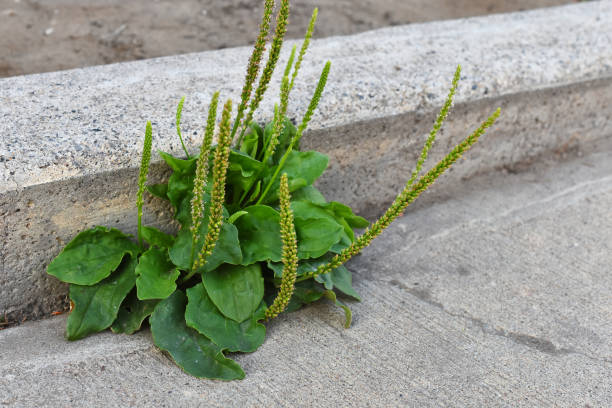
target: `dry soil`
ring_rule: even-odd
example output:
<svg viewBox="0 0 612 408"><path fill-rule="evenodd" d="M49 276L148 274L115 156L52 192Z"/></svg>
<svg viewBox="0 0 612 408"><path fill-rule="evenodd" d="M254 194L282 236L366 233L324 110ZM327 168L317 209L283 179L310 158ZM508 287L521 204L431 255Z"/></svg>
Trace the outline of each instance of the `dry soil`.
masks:
<svg viewBox="0 0 612 408"><path fill-rule="evenodd" d="M256 35L262 0L88 0L0 0L0 77L28 74L139 59L244 45L251 43ZM577 0L294 0L292 6L288 37L295 38L302 36L313 8L320 7L316 37L355 33L385 26L513 11L571 3Z"/></svg>

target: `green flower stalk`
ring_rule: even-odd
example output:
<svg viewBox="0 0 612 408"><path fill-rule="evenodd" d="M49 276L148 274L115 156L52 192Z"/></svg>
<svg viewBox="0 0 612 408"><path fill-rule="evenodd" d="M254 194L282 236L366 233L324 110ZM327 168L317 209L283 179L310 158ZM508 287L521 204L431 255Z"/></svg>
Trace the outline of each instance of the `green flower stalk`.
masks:
<svg viewBox="0 0 612 408"><path fill-rule="evenodd" d="M231 141L230 136L230 119L232 108L232 103L229 99L224 105L220 127L217 147L213 164L213 183L211 195L210 210L208 225L208 231L202 248L192 268L191 275L200 267L206 263L206 258L211 255L218 240L223 219L223 205L225 201L225 192L226 174L229 163L229 157Z"/></svg>
<svg viewBox="0 0 612 408"><path fill-rule="evenodd" d="M318 8L314 8L305 37L297 60L295 66L291 80L290 84L289 89L292 89L300 67L303 59L309 46L310 40L314 31L314 28L318 14ZM284 75L288 75L287 73Z"/></svg>
<svg viewBox="0 0 612 408"><path fill-rule="evenodd" d="M241 133L236 145L240 146L246 130L253 118L254 113L258 107L266 91L279 58L283 42L287 27L289 15L289 0L281 0L281 4L276 19L276 23L275 34L269 52L268 59L264 68L254 95L251 101L249 111L243 123Z"/></svg>
<svg viewBox="0 0 612 408"><path fill-rule="evenodd" d="M289 89L289 80L287 76L285 76L282 81L280 96L280 107L277 113L275 108L274 126L273 131L267 146L262 163L267 163L268 158L272 157L278 144L278 140L283 129L284 121L288 107Z"/></svg>
<svg viewBox="0 0 612 408"><path fill-rule="evenodd" d="M274 7L275 0L264 0L264 11L260 25L260 30L254 46L253 51L248 63L246 76L241 95L241 101L238 107L237 116L232 128L231 135L232 140L237 130L243 115L251 96L253 85L259 73L259 68L262 56L265 49L267 38L269 34L271 17Z"/></svg>
<svg viewBox="0 0 612 408"><path fill-rule="evenodd" d="M209 114L207 120L207 125L203 142L203 144L201 147L200 156L205 153L207 158L206 167L208 170L208 164L214 157L214 151L215 150L211 149L215 127L217 109L218 103L219 93L218 91L213 94L209 108Z"/></svg>
<svg viewBox="0 0 612 408"><path fill-rule="evenodd" d="M182 112L183 106L185 99L183 96L178 105L176 115L176 126L177 136L178 134L183 149L188 159L190 158L190 156L186 148L183 140L181 131L180 127Z"/></svg>
<svg viewBox="0 0 612 408"><path fill-rule="evenodd" d="M143 195L147 178L150 163L152 146L152 126L149 120L146 125L145 136L142 155L141 158L141 163L138 181L137 206L138 216L137 224L139 245L142 246L142 221Z"/></svg>
<svg viewBox="0 0 612 408"><path fill-rule="evenodd" d="M298 263L297 246L297 241L292 211L290 207L290 197L287 174L283 173L280 180L280 187L279 191L280 199L280 227L282 243L282 262L284 266L282 274L281 284L277 295L271 306L265 311L266 321L276 317L285 310L290 300L294 290L296 280Z"/></svg>
<svg viewBox="0 0 612 408"><path fill-rule="evenodd" d="M219 92L215 92L210 103L207 121L207 124L196 167L196 171L194 181L193 196L191 202L191 208L192 222L190 227L192 234L192 246L190 260L190 264L192 264L196 245L199 239L199 231L201 226L202 218L204 212L203 203L203 196L209 168L209 158L215 126L216 115L218 102Z"/></svg>
<svg viewBox="0 0 612 408"><path fill-rule="evenodd" d="M454 96L459 82L461 71L461 66L458 65L453 78L451 88L447 97L445 103L440 111L432 129L426 141L411 177L407 184L412 185L418 176L426 159L427 159L428 153L442 125L449 113L452 106Z"/></svg>
<svg viewBox="0 0 612 408"><path fill-rule="evenodd" d="M292 142L292 146L299 142L303 133L307 127L312 117L312 116L318 105L322 94L326 85L331 65L331 61L327 61L323 69L316 88L310 103L305 114L301 123Z"/></svg>
<svg viewBox="0 0 612 408"><path fill-rule="evenodd" d="M318 276L329 272L348 261L351 258L359 253L373 241L386 228L423 192L435 182L437 178L441 175L468 150L473 146L484 133L486 129L492 125L500 115L500 110L499 108L469 136L459 144L444 158L433 168L423 176L419 180L416 184L412 185L407 183L403 191L398 195L393 203L387 211L353 243L331 259L329 263L322 265L315 271L305 274L300 277L300 281Z"/></svg>
<svg viewBox="0 0 612 408"><path fill-rule="evenodd" d="M294 45L290 54L290 56L287 62L283 76L285 77L286 76L288 77L293 66L293 63L295 56L296 51L298 46Z"/></svg>
<svg viewBox="0 0 612 408"><path fill-rule="evenodd" d="M267 194L274 183L279 173L282 169L289 155L292 151L294 146L298 143L312 116L314 111L317 107L326 84L331 64L328 60L325 65L314 93L309 105L301 123L297 130L296 134L292 139L290 144L280 161L274 173L257 202L258 205L264 200Z"/></svg>

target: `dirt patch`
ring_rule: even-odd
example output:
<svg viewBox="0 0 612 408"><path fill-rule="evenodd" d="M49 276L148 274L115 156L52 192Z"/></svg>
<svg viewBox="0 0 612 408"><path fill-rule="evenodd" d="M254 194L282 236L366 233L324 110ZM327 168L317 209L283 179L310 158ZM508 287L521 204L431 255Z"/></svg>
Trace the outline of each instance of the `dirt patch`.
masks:
<svg viewBox="0 0 612 408"><path fill-rule="evenodd" d="M258 0L100 0L94 1L72 0L0 0L0 77L28 74L222 48L251 44L257 32L262 1ZM294 0L292 6L288 36L295 39L302 36L313 8L320 7L316 37L349 34L386 26L512 11L572 3L577 0L522 0L510 1L488 0Z"/></svg>
<svg viewBox="0 0 612 408"><path fill-rule="evenodd" d="M0 0L0 77L27 74L100 64L215 49L249 44L255 35L261 8L261 0L242 1L228 0L214 4L210 1L198 0L169 1L137 0L122 2L115 0L97 0L95 6L79 0ZM363 0L344 0L294 1L288 38L297 38L302 36L313 7L318 4L321 11L316 37L355 33L385 26L533 8L570 3L575 1L563 0L541 0L506 2L494 0L449 1L431 0ZM0 315L0 330L24 320L21 315ZM573 145L561 147L559 154L572 153ZM30 309L26 309L30 316L41 317ZM504 168L508 173L518 170ZM65 311L58 308L56 314Z"/></svg>

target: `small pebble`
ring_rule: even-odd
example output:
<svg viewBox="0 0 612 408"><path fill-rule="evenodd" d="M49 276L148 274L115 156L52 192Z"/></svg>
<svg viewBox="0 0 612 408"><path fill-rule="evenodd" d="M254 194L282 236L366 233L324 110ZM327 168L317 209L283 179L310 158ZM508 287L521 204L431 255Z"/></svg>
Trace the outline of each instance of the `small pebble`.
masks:
<svg viewBox="0 0 612 408"><path fill-rule="evenodd" d="M47 36L51 35L54 31L54 28L52 27L47 28L44 32L44 35Z"/></svg>

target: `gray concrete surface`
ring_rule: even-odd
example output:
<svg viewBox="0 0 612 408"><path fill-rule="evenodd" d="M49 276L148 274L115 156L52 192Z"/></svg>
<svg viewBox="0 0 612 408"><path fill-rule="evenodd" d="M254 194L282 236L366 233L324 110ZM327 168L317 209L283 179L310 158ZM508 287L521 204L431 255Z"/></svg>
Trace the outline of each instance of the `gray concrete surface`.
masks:
<svg viewBox="0 0 612 408"><path fill-rule="evenodd" d="M303 145L329 153L331 165L319 185L329 198L346 202L370 218L380 212L400 188L409 173L436 113L444 98L456 63L463 63L463 79L454 112L433 154L437 157L464 136L499 105L504 115L493 131L453 170L451 181L500 168L514 171L549 154L587 151L593 142L612 134L611 106L612 92L612 2L591 2L584 4L520 13L388 28L348 37L334 37L314 42L294 92L290 113L300 118L325 59L333 60L329 85ZM180 96L187 95L183 122L189 148L195 150L210 94L218 88L226 98L238 94L249 49L241 48L0 80L0 230L4 236L0 249L0 313L12 320L40 317L65 306L65 287L44 273L46 264L75 233L98 223L133 231L135 223L135 178L145 120L154 121L156 148L179 153L179 145L173 130L174 108ZM146 221L169 227L167 209L154 202L146 214ZM277 96L271 93L262 106L267 113ZM155 166L152 179L164 177L163 166Z"/></svg>
<svg viewBox="0 0 612 408"><path fill-rule="evenodd" d="M354 321L351 329L342 329L343 315L330 303L321 303L282 317L268 325L268 338L258 352L234 356L247 372L244 381L227 383L190 378L151 345L149 331L130 336L103 333L71 344L63 339L64 316L27 324L0 332L0 405L20 407L147 407L192 407L201 406L235 407L443 407L607 407L612 405L612 278L610 262L612 251L612 136L595 144L596 153L561 161L543 160L526 171L511 173L500 171L448 186L451 199L431 201L431 196L412 208L361 256L350 263L363 303L352 303Z"/></svg>

